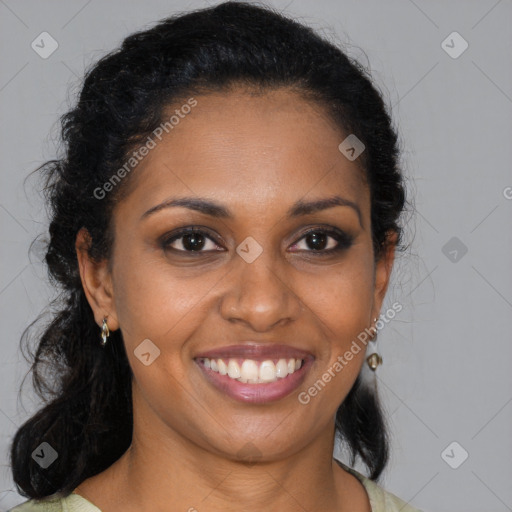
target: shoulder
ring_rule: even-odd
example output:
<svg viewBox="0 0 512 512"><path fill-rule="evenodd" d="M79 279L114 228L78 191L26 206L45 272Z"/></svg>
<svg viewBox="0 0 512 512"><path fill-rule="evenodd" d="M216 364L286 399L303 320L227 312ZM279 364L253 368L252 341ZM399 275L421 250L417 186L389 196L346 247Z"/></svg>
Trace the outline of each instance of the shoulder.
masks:
<svg viewBox="0 0 512 512"><path fill-rule="evenodd" d="M78 494L73 493L65 497L48 497L40 500L30 499L11 509L6 512L101 512L101 510Z"/></svg>
<svg viewBox="0 0 512 512"><path fill-rule="evenodd" d="M411 506L400 498L384 489L375 482L353 469L338 461L337 461L344 469L359 479L365 488L368 494L372 511L373 512L423 512Z"/></svg>
<svg viewBox="0 0 512 512"><path fill-rule="evenodd" d="M411 505L395 495L385 490L373 481L361 475L367 480L362 482L369 495L373 512L420 512L420 510L411 506Z"/></svg>
<svg viewBox="0 0 512 512"><path fill-rule="evenodd" d="M8 512L62 512L61 498L55 498L53 499L44 499L38 500L34 499L30 499L9 510Z"/></svg>

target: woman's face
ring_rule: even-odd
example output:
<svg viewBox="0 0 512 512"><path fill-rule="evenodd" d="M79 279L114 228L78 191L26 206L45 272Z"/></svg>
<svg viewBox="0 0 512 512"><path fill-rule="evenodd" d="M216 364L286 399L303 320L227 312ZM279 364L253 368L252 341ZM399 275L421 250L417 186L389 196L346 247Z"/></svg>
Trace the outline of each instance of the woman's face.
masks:
<svg viewBox="0 0 512 512"><path fill-rule="evenodd" d="M120 327L134 376L133 386L135 425L144 425L144 434L185 440L211 452L231 458L247 456L247 450L269 460L289 455L334 429L334 415L356 379L365 358L365 346L340 368L336 363L378 315L392 264L392 249L375 266L372 248L369 192L357 160L349 161L337 147L346 137L319 108L285 88L257 96L238 89L229 93L194 96L197 104L160 140L133 172L134 187L114 211L115 237L112 272L102 282L107 293L89 296L98 324L107 313L111 330ZM314 393L307 393L326 373L332 377ZM170 201L182 201L177 204L151 209ZM193 228L192 233L179 233L183 228Z"/></svg>

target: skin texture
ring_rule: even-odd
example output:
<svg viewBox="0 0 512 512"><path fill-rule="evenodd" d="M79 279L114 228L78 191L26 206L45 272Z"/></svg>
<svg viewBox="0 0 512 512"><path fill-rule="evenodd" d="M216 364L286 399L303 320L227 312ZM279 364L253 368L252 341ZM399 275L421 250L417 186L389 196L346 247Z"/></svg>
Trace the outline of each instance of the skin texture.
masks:
<svg viewBox="0 0 512 512"><path fill-rule="evenodd" d="M115 238L111 273L106 262L93 262L87 255L87 233L81 229L76 244L83 286L99 327L105 315L111 330L121 329L133 374L134 433L131 448L106 471L86 480L75 490L105 512L140 510L275 511L317 510L362 512L371 510L365 489L354 477L336 465L332 459L335 412L353 385L365 359L363 349L306 406L299 403L296 395L316 382L380 312L394 259L395 237L390 235L387 251L375 265L372 246L369 191L357 162L346 159L337 146L346 137L319 106L285 88L258 94L238 87L229 92L194 96L199 104L139 163L130 193L114 210ZM247 404L230 399L207 382L193 359L198 352L247 341L288 344L311 352L316 359L299 390L278 401L265 404ZM166 208L140 220L141 214L168 198L203 197L220 203L232 212L233 219L220 219L183 207ZM354 237L351 246L329 256L312 255L315 245L303 237L305 229L336 227ZM201 226L213 235L199 254L185 253L181 237L165 250L159 243L161 236L190 225ZM287 210L298 200L308 201L330 197L336 194L359 205L361 222L353 207L337 206L296 218L287 217ZM246 263L234 250L249 235L264 249L253 263ZM133 351L147 337L162 351L149 367L142 364ZM238 453L250 444L260 456L259 462L247 465ZM338 244L329 234L326 249Z"/></svg>

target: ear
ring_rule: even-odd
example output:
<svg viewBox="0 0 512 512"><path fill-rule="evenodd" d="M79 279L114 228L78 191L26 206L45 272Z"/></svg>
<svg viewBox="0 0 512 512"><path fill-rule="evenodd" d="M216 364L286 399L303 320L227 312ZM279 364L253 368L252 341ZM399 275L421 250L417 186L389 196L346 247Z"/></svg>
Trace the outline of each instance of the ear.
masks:
<svg viewBox="0 0 512 512"><path fill-rule="evenodd" d="M375 273L374 296L372 314L371 320L379 316L382 305L389 283L395 255L395 250L398 238L398 233L390 229L387 234L383 251L381 256L376 265Z"/></svg>
<svg viewBox="0 0 512 512"><path fill-rule="evenodd" d="M94 313L96 323L101 327L103 322L103 318L107 318L109 330L114 331L119 327L115 307L112 283L112 277L108 269L108 262L106 259L98 263L90 257L88 251L91 244L91 237L86 228L81 228L77 234L75 246L79 267L82 284L87 299Z"/></svg>

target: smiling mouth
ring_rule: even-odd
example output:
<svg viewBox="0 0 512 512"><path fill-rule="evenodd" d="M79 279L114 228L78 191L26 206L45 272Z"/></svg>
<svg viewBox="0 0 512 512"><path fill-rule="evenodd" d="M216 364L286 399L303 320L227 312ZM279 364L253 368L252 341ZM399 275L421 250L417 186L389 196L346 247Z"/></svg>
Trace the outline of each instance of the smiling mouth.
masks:
<svg viewBox="0 0 512 512"><path fill-rule="evenodd" d="M202 375L211 386L236 401L255 404L261 404L268 403L283 399L295 391L304 381L316 358L311 352L288 345L267 343L248 342L240 344L227 346L209 350L195 355L194 360Z"/></svg>
<svg viewBox="0 0 512 512"><path fill-rule="evenodd" d="M221 375L245 384L262 384L275 382L280 379L284 379L291 375L301 368L304 363L303 359L292 358L268 359L262 360L234 358L225 359L221 358L209 358L203 357L198 359L198 362L206 368Z"/></svg>

